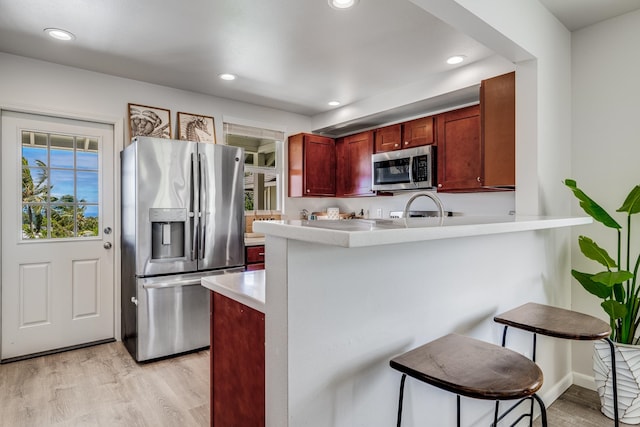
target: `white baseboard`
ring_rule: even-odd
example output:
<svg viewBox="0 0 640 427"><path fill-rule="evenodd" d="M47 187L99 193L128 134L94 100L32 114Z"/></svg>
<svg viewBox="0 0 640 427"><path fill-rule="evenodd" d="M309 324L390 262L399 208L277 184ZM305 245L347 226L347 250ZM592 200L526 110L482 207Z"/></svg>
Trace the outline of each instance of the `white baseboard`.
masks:
<svg viewBox="0 0 640 427"><path fill-rule="evenodd" d="M591 376L575 372L573 372L573 384L595 391L596 389L595 381L593 376Z"/></svg>
<svg viewBox="0 0 640 427"><path fill-rule="evenodd" d="M545 390L543 394L539 394L545 403L547 407L549 406L563 394L573 383L573 377L572 373L569 373L559 381L551 386L549 389Z"/></svg>

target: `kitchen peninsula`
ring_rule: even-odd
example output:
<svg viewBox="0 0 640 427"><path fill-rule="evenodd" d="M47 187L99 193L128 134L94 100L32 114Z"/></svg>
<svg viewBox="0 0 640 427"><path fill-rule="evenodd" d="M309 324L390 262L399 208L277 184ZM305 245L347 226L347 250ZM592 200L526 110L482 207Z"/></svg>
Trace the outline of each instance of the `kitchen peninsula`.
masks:
<svg viewBox="0 0 640 427"><path fill-rule="evenodd" d="M492 321L494 315L528 301L568 306L568 288L557 283L568 283L565 254L569 235L567 227L590 223L589 218L503 217L464 217L438 219L358 221L281 221L256 224L255 230L266 235L265 311L266 337L266 425L283 427L348 426L394 426L400 376L389 367L389 360L394 356L450 332L455 332L496 343L500 340L500 329ZM405 417L407 424L455 425L455 398L436 389L408 382L405 391ZM569 353L563 344L545 342L538 360L545 373L543 396L552 401L570 384ZM492 403L464 402L467 422L488 416L492 409ZM527 354L531 339L515 333L509 344Z"/></svg>

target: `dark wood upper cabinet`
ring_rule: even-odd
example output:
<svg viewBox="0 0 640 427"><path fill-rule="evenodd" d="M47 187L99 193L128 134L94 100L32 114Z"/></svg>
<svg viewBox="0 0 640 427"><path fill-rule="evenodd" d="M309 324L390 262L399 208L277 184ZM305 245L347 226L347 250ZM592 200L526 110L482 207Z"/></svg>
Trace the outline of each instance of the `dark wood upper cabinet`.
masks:
<svg viewBox="0 0 640 427"><path fill-rule="evenodd" d="M380 128L375 130L375 153L390 151L400 148L402 143L402 124L397 124Z"/></svg>
<svg viewBox="0 0 640 427"><path fill-rule="evenodd" d="M440 114L436 117L437 129L438 149L437 153L438 175L437 191L454 191L479 189L482 185L482 151L480 131L480 107L476 105Z"/></svg>
<svg viewBox="0 0 640 427"><path fill-rule="evenodd" d="M403 123L403 127L402 148L409 148L426 145L434 144L435 140L434 135L434 116L430 116L413 120Z"/></svg>
<svg viewBox="0 0 640 427"><path fill-rule="evenodd" d="M434 116L429 116L381 128L375 130L375 151L376 153L396 150L410 148L418 146L434 144L435 142Z"/></svg>
<svg viewBox="0 0 640 427"><path fill-rule="evenodd" d="M483 185L489 187L515 187L515 72L506 74L481 81L480 95L484 174Z"/></svg>
<svg viewBox="0 0 640 427"><path fill-rule="evenodd" d="M297 134L288 138L288 153L289 197L311 197L336 196L336 160L335 143L332 138L309 134Z"/></svg>
<svg viewBox="0 0 640 427"><path fill-rule="evenodd" d="M363 196L376 195L372 188L372 173L371 156L373 153L374 131L367 131L361 133L337 139L336 142L337 166L336 172L337 182L337 197L344 197Z"/></svg>

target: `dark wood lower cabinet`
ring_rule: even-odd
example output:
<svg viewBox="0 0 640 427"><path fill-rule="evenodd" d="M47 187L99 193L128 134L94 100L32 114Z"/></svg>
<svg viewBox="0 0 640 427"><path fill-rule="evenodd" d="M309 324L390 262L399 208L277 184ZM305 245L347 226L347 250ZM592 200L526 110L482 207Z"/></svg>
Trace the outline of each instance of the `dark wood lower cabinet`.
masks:
<svg viewBox="0 0 640 427"><path fill-rule="evenodd" d="M210 403L211 415L211 426L218 427L240 426L245 427L265 427L265 314L215 292L211 292L211 320L210 324L211 342L211 371L210 375L211 391Z"/></svg>
<svg viewBox="0 0 640 427"><path fill-rule="evenodd" d="M246 262L245 270L248 271L260 270L265 268L265 249L264 245L259 245L255 246L245 246L245 264Z"/></svg>

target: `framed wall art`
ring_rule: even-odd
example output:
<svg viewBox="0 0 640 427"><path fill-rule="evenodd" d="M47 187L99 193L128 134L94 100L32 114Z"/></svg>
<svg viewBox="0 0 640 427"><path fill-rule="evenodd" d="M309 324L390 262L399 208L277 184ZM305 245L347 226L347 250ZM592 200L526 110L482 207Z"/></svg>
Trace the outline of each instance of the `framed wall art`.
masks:
<svg viewBox="0 0 640 427"><path fill-rule="evenodd" d="M188 141L203 142L216 143L215 135L214 118L212 117L187 113L182 112L178 112L178 117L177 115L179 139Z"/></svg>
<svg viewBox="0 0 640 427"><path fill-rule="evenodd" d="M166 109L129 103L128 106L130 138L138 136L145 136L171 139L171 128L170 111Z"/></svg>

